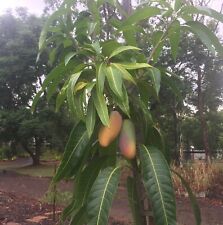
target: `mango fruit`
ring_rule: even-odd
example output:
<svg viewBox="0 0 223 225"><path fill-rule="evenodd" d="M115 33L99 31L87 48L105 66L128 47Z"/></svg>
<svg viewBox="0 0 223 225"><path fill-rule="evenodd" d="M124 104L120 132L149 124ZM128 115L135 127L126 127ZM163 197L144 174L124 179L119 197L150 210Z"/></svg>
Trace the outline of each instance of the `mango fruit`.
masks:
<svg viewBox="0 0 223 225"><path fill-rule="evenodd" d="M121 154L126 158L129 159L133 159L136 155L136 144L135 129L134 125L131 120L127 119L123 121L123 125L121 131L119 142L119 146Z"/></svg>
<svg viewBox="0 0 223 225"><path fill-rule="evenodd" d="M98 138L99 142L102 147L106 147L109 146L112 141L117 137L120 132L122 125L122 118L121 114L117 111L112 111L110 114L109 126L102 126L99 131Z"/></svg>

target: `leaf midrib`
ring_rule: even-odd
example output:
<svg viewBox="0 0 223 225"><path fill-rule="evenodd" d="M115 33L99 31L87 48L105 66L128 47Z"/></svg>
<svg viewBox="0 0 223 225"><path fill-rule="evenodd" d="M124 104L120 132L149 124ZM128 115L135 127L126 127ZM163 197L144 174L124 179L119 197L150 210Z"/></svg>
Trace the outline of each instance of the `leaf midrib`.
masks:
<svg viewBox="0 0 223 225"><path fill-rule="evenodd" d="M165 209L163 198L160 186L158 180L157 174L156 174L154 165L152 159L148 150L144 147L145 151L146 149L146 153L147 153L151 163L153 170L153 172L155 176L156 182L159 190L159 194L161 199L163 211L165 216L166 224L168 225L168 221Z"/></svg>
<svg viewBox="0 0 223 225"><path fill-rule="evenodd" d="M101 215L102 207L104 201L105 195L107 188L108 185L112 176L114 173L119 167L116 167L111 173L106 183L104 191L102 196L101 203L99 209L99 211L97 219L97 225L99 225L100 215Z"/></svg>

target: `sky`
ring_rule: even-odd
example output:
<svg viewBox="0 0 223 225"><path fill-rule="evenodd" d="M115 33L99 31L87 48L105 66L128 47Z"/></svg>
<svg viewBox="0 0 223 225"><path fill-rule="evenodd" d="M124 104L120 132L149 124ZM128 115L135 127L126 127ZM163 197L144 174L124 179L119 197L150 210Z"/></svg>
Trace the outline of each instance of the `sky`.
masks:
<svg viewBox="0 0 223 225"><path fill-rule="evenodd" d="M33 13L37 15L41 15L42 11L43 13L44 5L44 0L0 0L0 14L4 13L5 10L9 8L21 7L22 6L28 8L29 12ZM223 0L212 0L212 2L211 7L219 11L222 3L223 3Z"/></svg>
<svg viewBox="0 0 223 225"><path fill-rule="evenodd" d="M29 12L37 15L41 15L43 11L44 7L44 0L0 0L0 14L4 13L8 8L24 7L28 8L28 10Z"/></svg>

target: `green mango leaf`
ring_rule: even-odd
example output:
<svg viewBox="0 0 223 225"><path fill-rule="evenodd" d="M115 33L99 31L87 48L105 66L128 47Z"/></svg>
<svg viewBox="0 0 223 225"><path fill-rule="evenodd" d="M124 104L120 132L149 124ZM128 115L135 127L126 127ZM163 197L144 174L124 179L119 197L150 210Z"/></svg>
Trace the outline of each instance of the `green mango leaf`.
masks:
<svg viewBox="0 0 223 225"><path fill-rule="evenodd" d="M194 213L196 224L197 225L201 225L201 214L199 206L195 196L192 191L189 185L185 179L178 173L176 171L172 170L174 174L175 173L178 176L186 190L187 190L191 203L192 208Z"/></svg>
<svg viewBox="0 0 223 225"><path fill-rule="evenodd" d="M131 209L132 214L134 223L132 224L137 225L141 225L143 224L142 217L140 210L140 198L137 194L136 187L136 185L132 177L128 177L127 180L128 199L129 205Z"/></svg>
<svg viewBox="0 0 223 225"><path fill-rule="evenodd" d="M92 93L92 94L94 102L95 107L97 111L99 117L103 125L104 124L105 126L109 126L109 117L108 110L105 98L103 94L98 92L97 90Z"/></svg>
<svg viewBox="0 0 223 225"><path fill-rule="evenodd" d="M123 67L124 69L131 70L139 69L144 68L151 68L152 66L146 63L133 63L135 62L130 63L126 62L127 63L113 63L114 65Z"/></svg>
<svg viewBox="0 0 223 225"><path fill-rule="evenodd" d="M105 159L101 157L101 158L94 159L89 165L85 167L85 168L81 173L79 177L75 186L75 190L74 194L75 204L77 208L83 207L85 203L92 187L101 169L102 169L105 162Z"/></svg>
<svg viewBox="0 0 223 225"><path fill-rule="evenodd" d="M74 88L81 74L81 72L78 73L76 73L72 75L69 81L67 89L67 99L69 107L73 115L74 116L78 118L80 118L80 115L78 115L78 111L77 107L78 108L81 106L77 105L77 101L75 105L75 103Z"/></svg>
<svg viewBox="0 0 223 225"><path fill-rule="evenodd" d="M177 20L175 20L171 25L168 31L168 36L171 48L172 55L174 60L176 61L178 50L179 45L180 41L180 22Z"/></svg>
<svg viewBox="0 0 223 225"><path fill-rule="evenodd" d="M127 90L125 87L125 85L123 85L123 99L117 98L117 96L115 96L112 92L112 97L114 101L115 104L120 108L123 113L124 113L130 118L129 100Z"/></svg>
<svg viewBox="0 0 223 225"><path fill-rule="evenodd" d="M102 54L105 56L109 57L113 51L114 51L118 48L122 46L121 44L114 40L110 40L106 41L102 43L101 42L102 50Z"/></svg>
<svg viewBox="0 0 223 225"><path fill-rule="evenodd" d="M122 78L122 74L118 68L111 64L110 66L106 67L106 77L108 81L108 83L111 89L117 97L121 99L123 98L122 87L122 82L123 84Z"/></svg>
<svg viewBox="0 0 223 225"><path fill-rule="evenodd" d="M88 221L87 225L103 225L107 224L108 220L109 211L111 207L114 196L118 187L118 185L120 174L120 167L107 167L100 172L96 180L95 181L88 197L87 207Z"/></svg>
<svg viewBox="0 0 223 225"><path fill-rule="evenodd" d="M122 27L124 27L128 25L135 24L143 20L148 19L151 17L158 15L161 13L160 9L156 7L144 7L140 9L136 9L134 13L130 16L123 22Z"/></svg>
<svg viewBox="0 0 223 225"><path fill-rule="evenodd" d="M75 67L72 65L68 65L68 67L65 67L63 63L61 63L53 69L47 76L45 80L43 82L41 89L36 95L34 98L32 105L32 110L33 112L42 94L46 89L49 85L57 87L58 82L62 81L61 80L67 72L73 69ZM54 93L49 93L52 95ZM50 97L48 93L48 98ZM52 92L54 90L50 91Z"/></svg>
<svg viewBox="0 0 223 225"><path fill-rule="evenodd" d="M84 153L89 142L89 138L84 124L80 123L76 126L75 126L71 132L69 139L65 148L65 152L64 153L63 158L57 171L56 174L53 179L53 182L57 182L64 178L68 178L69 174L73 173L73 170L77 170L78 165L80 165L82 157L83 157Z"/></svg>
<svg viewBox="0 0 223 225"><path fill-rule="evenodd" d="M160 88L161 78L161 74L159 70L159 69L152 67L154 68L150 68L148 72L149 77L151 78L152 84L156 92L157 97L159 94Z"/></svg>
<svg viewBox="0 0 223 225"><path fill-rule="evenodd" d="M73 63L68 65L61 70L60 73L58 70L57 73L54 73L54 76L51 83L48 84L47 91L47 100L49 101L53 95L57 90L58 89L58 85L66 78L70 75L76 73L80 71L82 71L85 66L84 64L79 64L79 62L73 62Z"/></svg>
<svg viewBox="0 0 223 225"><path fill-rule="evenodd" d="M60 108L65 101L67 96L66 96L68 84L69 80L67 80L64 84L57 96L56 101L56 112L58 112Z"/></svg>
<svg viewBox="0 0 223 225"><path fill-rule="evenodd" d="M93 99L91 96L88 103L87 111L86 120L86 126L88 133L89 137L91 136L94 130L96 118L96 112L94 104Z"/></svg>
<svg viewBox="0 0 223 225"><path fill-rule="evenodd" d="M183 1L181 0L175 0L174 5L174 11L176 12L182 7L183 3Z"/></svg>
<svg viewBox="0 0 223 225"><path fill-rule="evenodd" d="M192 33L196 34L203 43L208 48L210 52L215 55L217 51L222 57L223 55L223 47L214 33L207 27L201 23L197 21L190 21L185 24L180 26L187 30L191 31Z"/></svg>
<svg viewBox="0 0 223 225"><path fill-rule="evenodd" d="M39 40L39 50L43 50L42 49L44 46L44 44L46 40L48 32L50 28L51 25L52 27L52 23L56 20L59 20L57 19L67 11L65 10L67 9L63 8L63 4L59 9L50 15L50 16L45 23L41 32Z"/></svg>
<svg viewBox="0 0 223 225"><path fill-rule="evenodd" d="M216 11L216 10L203 6L195 6L189 5L191 6L186 5L188 6L185 6L181 9L180 14L184 14L183 15L187 14L191 15L189 14L200 14L211 17L214 19L215 19L223 23L223 14Z"/></svg>
<svg viewBox="0 0 223 225"><path fill-rule="evenodd" d="M147 147L141 144L140 149L140 157L142 176L145 188L151 202L155 223L157 225L176 225L176 208L174 188L173 188L170 171L169 167L164 157L160 151L154 147Z"/></svg>
<svg viewBox="0 0 223 225"><path fill-rule="evenodd" d="M152 35L152 43L154 48L156 48L155 52L153 54L153 61L156 62L161 54L164 44L163 35L164 34L163 31L157 30L159 31L154 32Z"/></svg>
<svg viewBox="0 0 223 225"><path fill-rule="evenodd" d="M134 46L122 46L117 48L113 51L112 52L109 57L110 58L111 58L125 51L132 50L137 50L137 51L141 50L141 49Z"/></svg>
<svg viewBox="0 0 223 225"><path fill-rule="evenodd" d="M130 73L121 65L123 64L112 63L113 66L117 68L117 70L119 70L122 75L123 79L124 79L135 84L136 86L136 83L134 79Z"/></svg>
<svg viewBox="0 0 223 225"><path fill-rule="evenodd" d="M69 62L69 61L78 53L74 52L72 52L68 53L65 57L65 67Z"/></svg>
<svg viewBox="0 0 223 225"><path fill-rule="evenodd" d="M87 211L86 213L86 208L85 206L80 209L79 210L72 218L70 223L68 224L73 225L85 225L86 223L86 219Z"/></svg>
<svg viewBox="0 0 223 225"><path fill-rule="evenodd" d="M96 75L97 79L96 82L97 90L101 93L103 93L104 87L105 78L106 70L106 65L103 63L101 63L97 68Z"/></svg>

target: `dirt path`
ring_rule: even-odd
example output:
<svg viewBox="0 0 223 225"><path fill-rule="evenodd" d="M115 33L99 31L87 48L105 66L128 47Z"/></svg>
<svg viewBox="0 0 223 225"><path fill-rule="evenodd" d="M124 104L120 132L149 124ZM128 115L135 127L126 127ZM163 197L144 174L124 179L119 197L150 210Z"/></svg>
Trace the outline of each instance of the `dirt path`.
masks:
<svg viewBox="0 0 223 225"><path fill-rule="evenodd" d="M50 183L50 178L41 178L17 175L16 173L10 172L0 173L0 192L3 193L2 196L9 195L7 201L13 201L13 200L20 202L20 205L17 205L16 210L11 206L16 205L16 204L10 204L11 209L7 209L9 214L4 210L4 218L9 218L12 222L14 217L14 222L22 222L21 225L41 224L45 225L52 224L48 221L45 223L37 223L27 222L27 218L36 216L40 215L44 216L46 213L50 214L52 207L48 205L41 204L38 200L41 199L47 190ZM199 200L200 205L201 209L203 222L202 225L223 225L223 205L216 204L208 200ZM127 197L127 193L123 187L120 187L113 205L111 213L111 217L121 222L125 223L129 223L131 220L131 214L128 208ZM178 223L181 225L191 225L195 224L192 212L191 214L190 204L187 199L178 199L177 203L177 207ZM59 189L63 191L71 190L72 184L68 182L60 182ZM0 195L0 213L4 208L5 210L4 203L5 199ZM20 221L16 216L17 215L23 216ZM40 211L36 210L40 207ZM0 219L0 225L1 225L1 217ZM15 213L15 216L11 214Z"/></svg>

